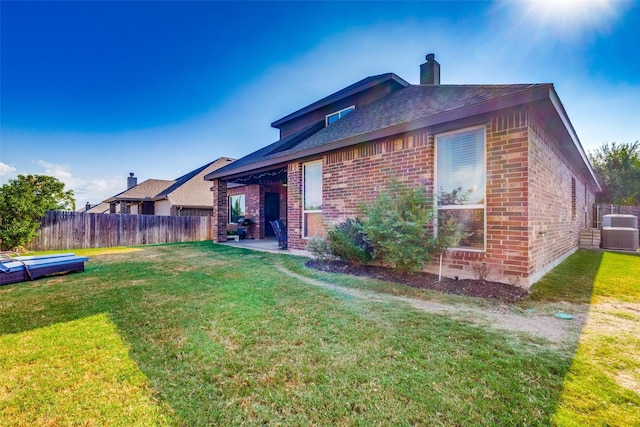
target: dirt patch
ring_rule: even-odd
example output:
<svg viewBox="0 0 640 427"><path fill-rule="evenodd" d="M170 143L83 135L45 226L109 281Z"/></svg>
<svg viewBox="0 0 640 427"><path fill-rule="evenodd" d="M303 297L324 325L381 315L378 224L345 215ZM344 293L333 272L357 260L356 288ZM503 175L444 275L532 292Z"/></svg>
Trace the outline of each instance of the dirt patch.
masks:
<svg viewBox="0 0 640 427"><path fill-rule="evenodd" d="M377 266L357 266L350 263L338 261L325 261L311 260L306 263L307 267L313 268L321 271L348 274L398 283L418 288L428 289L450 294L461 295L499 300L506 303L513 303L530 294L528 290L514 286L497 282L470 280L457 280L443 277L438 281L438 276L424 272L414 273L405 273L388 268Z"/></svg>
<svg viewBox="0 0 640 427"><path fill-rule="evenodd" d="M423 311L447 316L481 326L505 331L522 332L546 339L554 343L574 343L579 335L581 325L586 321L586 313L575 313L572 321L561 320L551 315L539 315L535 311L522 313L513 312L510 306L500 304L496 307L490 308L485 308L464 304L450 304L412 298L391 295L370 291L352 288L347 288L300 275L285 268L279 264L274 266L284 274L308 284L316 286L365 300L384 303L393 301L405 303L414 308Z"/></svg>

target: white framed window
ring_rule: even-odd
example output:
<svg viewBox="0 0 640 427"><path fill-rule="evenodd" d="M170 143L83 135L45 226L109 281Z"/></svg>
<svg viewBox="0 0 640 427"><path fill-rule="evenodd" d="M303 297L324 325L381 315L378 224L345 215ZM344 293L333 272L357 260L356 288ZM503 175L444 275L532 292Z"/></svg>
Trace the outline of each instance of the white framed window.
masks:
<svg viewBox="0 0 640 427"><path fill-rule="evenodd" d="M245 213L245 194L229 196L229 222L236 223L240 220L244 219Z"/></svg>
<svg viewBox="0 0 640 427"><path fill-rule="evenodd" d="M436 184L437 194L435 200L438 216L438 223L445 221L453 221L461 227L463 234L457 249L484 251L486 244L486 222L485 217L486 195L485 126L444 133L436 136L435 148L436 164Z"/></svg>
<svg viewBox="0 0 640 427"><path fill-rule="evenodd" d="M322 219L322 160L303 164L303 208L302 212L303 238L319 237L323 234Z"/></svg>
<svg viewBox="0 0 640 427"><path fill-rule="evenodd" d="M330 125L354 110L355 109L355 105L353 105L349 107L338 111L333 113L326 116L326 126Z"/></svg>

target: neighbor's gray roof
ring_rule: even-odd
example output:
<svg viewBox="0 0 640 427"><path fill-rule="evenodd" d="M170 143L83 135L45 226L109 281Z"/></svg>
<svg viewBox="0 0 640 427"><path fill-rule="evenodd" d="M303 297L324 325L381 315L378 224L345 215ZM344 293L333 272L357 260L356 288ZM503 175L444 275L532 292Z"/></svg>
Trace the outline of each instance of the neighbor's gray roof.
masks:
<svg viewBox="0 0 640 427"><path fill-rule="evenodd" d="M335 148L333 144L340 141L364 142L369 137L380 137L377 132L386 130L390 134L398 133L409 130L402 125L414 123L418 126L432 125L467 116L536 100L548 95L552 85L547 83L539 84L473 85L412 85L400 89L371 103L359 106L351 113L329 126L318 126L317 131L312 133L309 128L278 141L237 160L232 164L222 168L207 176L206 179L212 179L246 171L253 165L257 167L289 161L297 152L302 156L311 151L318 152L325 146L327 150Z"/></svg>

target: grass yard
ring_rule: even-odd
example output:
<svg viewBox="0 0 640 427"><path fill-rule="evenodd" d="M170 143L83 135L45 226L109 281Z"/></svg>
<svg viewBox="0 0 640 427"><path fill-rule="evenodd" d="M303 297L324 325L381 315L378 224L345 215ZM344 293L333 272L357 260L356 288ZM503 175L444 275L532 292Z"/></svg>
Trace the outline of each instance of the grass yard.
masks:
<svg viewBox="0 0 640 427"><path fill-rule="evenodd" d="M410 308L405 303L372 301L305 284L275 269L276 262L299 274L339 286L491 310L506 309L493 303L414 289L388 283L306 270L303 258L254 252L205 242L89 251L86 272L0 287L0 426L62 425L253 425L257 424L326 425L640 425L640 256L579 251L537 284L531 298L511 310L554 311L557 307L588 313L579 339L560 345Z"/></svg>
<svg viewBox="0 0 640 427"><path fill-rule="evenodd" d="M640 426L640 256L623 254L581 251L559 267L535 287L532 298L544 301L562 299L576 303L589 304L589 314L579 339L578 347L565 381L557 410L552 419L555 424L566 426L603 425Z"/></svg>

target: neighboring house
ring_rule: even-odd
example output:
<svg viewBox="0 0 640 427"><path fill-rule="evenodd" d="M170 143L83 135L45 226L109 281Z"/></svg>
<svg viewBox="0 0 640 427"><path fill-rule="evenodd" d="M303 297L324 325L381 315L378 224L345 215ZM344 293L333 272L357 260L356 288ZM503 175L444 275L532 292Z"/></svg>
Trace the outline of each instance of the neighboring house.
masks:
<svg viewBox="0 0 640 427"><path fill-rule="evenodd" d="M110 205L109 203L101 202L101 203L94 205L93 206L88 203L86 204L84 208L78 210L77 212L82 213L109 213L110 211Z"/></svg>
<svg viewBox="0 0 640 427"><path fill-rule="evenodd" d="M222 157L174 180L164 180L150 179L137 184L137 180L132 173L128 180L128 189L104 201L110 206L109 213L117 213L168 216L203 216L212 214L212 199L210 187L210 183L204 180L204 176L234 161L234 159Z"/></svg>
<svg viewBox="0 0 640 427"><path fill-rule="evenodd" d="M357 215L359 206L374 199L393 176L410 185L422 185L434 196L434 207L442 217L455 217L468 234L457 247L446 252L443 262L443 274L450 277L472 278L473 265L485 262L490 271L490 280L517 283L527 288L579 247L579 229L591 227L591 207L600 188L588 159L552 84L440 85L440 64L431 53L420 67L420 85L413 85L392 73L366 78L272 123L280 132L280 140L207 175L205 179L213 181L214 215L216 219L215 241L224 242L231 198L243 196L245 215L255 222L254 236L263 237L271 232L268 221L279 217L286 222L289 248L305 249L309 238L325 235L334 225Z"/></svg>

